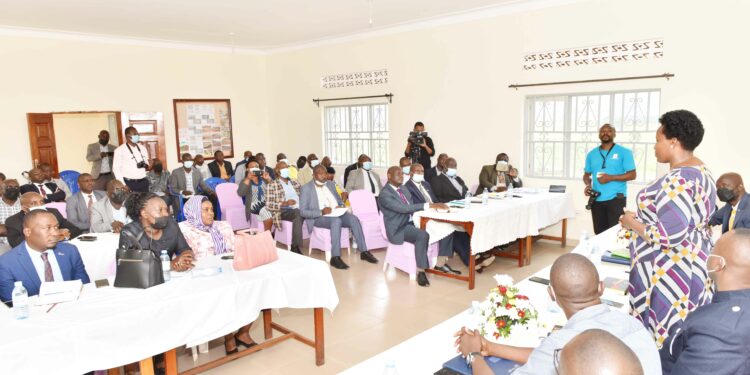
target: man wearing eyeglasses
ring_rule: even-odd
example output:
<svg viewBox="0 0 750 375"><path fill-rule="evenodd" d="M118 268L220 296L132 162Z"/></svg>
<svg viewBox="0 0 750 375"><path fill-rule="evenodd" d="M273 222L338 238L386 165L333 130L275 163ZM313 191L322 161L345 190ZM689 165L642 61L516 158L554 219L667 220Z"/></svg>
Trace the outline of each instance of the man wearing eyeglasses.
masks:
<svg viewBox="0 0 750 375"><path fill-rule="evenodd" d="M599 194L595 201L591 206L591 211L595 234L601 233L618 224L620 216L625 208L627 199L627 182L636 179L636 168L631 149L614 143L616 132L613 126L604 123L599 130L600 146L590 151L586 158L583 180L586 185L584 193L588 197Z"/></svg>

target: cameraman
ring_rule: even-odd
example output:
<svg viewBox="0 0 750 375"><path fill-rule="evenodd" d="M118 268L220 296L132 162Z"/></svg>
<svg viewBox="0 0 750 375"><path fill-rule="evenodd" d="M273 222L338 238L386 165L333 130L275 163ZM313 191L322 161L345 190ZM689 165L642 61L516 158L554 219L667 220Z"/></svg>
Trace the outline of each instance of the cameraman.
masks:
<svg viewBox="0 0 750 375"><path fill-rule="evenodd" d="M147 177L147 173L149 169L148 161L149 157L148 149L144 146L139 145L140 136L136 128L131 126L125 129L126 142L116 148L114 152L113 161L113 171L115 178L121 181L133 192L149 192L149 183Z"/></svg>
<svg viewBox="0 0 750 375"><path fill-rule="evenodd" d="M431 158L435 153L433 141L424 131L424 124L421 122L416 122L412 131L409 136L404 155L410 158L413 163L418 163L422 165L426 171L431 168Z"/></svg>
<svg viewBox="0 0 750 375"><path fill-rule="evenodd" d="M588 153L586 160L583 180L586 185L584 194L589 197L589 203L592 199L596 199L590 206L595 234L599 234L616 225L626 205L627 189L626 181L630 181L636 178L636 167L631 150L613 142L617 131L609 124L603 124L599 130L599 138L602 144ZM596 176L592 182L592 175Z"/></svg>

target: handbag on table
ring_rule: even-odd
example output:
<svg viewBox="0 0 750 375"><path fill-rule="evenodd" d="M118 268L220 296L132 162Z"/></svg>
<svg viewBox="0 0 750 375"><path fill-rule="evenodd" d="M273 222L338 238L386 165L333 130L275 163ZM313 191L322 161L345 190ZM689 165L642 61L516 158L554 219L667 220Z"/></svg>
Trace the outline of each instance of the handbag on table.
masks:
<svg viewBox="0 0 750 375"><path fill-rule="evenodd" d="M261 232L256 229L251 229L244 231L236 233L233 268L238 271L251 269L278 260L278 255L275 242L271 235L270 231L265 231Z"/></svg>
<svg viewBox="0 0 750 375"><path fill-rule="evenodd" d="M140 240L143 235L143 232L137 237L127 231L122 231L120 236L125 236L126 240L121 247L116 250L116 273L113 287L134 288L146 289L164 283L164 279L162 271L161 260L149 249L143 249L140 244Z"/></svg>

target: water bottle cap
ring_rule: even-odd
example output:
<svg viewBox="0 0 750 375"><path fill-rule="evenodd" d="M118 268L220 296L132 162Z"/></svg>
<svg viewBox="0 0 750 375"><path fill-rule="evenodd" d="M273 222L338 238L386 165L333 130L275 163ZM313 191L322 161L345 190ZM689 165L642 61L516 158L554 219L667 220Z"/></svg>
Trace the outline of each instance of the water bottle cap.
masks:
<svg viewBox="0 0 750 375"><path fill-rule="evenodd" d="M15 281L14 286L23 286L22 281Z"/></svg>
<svg viewBox="0 0 750 375"><path fill-rule="evenodd" d="M166 250L161 250L161 254L168 254L168 251Z"/></svg>

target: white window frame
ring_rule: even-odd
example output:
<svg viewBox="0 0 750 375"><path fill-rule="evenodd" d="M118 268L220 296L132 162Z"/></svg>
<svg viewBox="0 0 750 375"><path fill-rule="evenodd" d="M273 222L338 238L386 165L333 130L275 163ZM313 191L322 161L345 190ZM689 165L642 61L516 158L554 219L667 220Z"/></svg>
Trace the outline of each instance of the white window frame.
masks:
<svg viewBox="0 0 750 375"><path fill-rule="evenodd" d="M335 165L348 165L357 161L357 157L364 153L371 157L374 167L389 167L389 143L390 139L389 116L389 106L387 102L376 102L360 104L324 106L322 110L323 147L325 154L329 156ZM382 107L386 112L380 116L384 122L377 129L373 128L373 119L377 107ZM359 125L360 120L353 108L366 109L367 119L362 118ZM339 109L338 123L328 123L335 120L336 115L329 111ZM344 141L343 147L334 147L337 141ZM341 124L345 118L348 124ZM345 115L341 113L342 109L346 111ZM357 124L355 130L352 124Z"/></svg>

